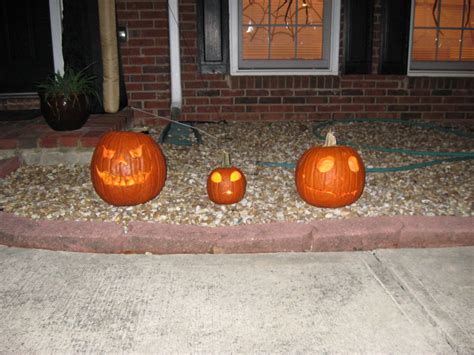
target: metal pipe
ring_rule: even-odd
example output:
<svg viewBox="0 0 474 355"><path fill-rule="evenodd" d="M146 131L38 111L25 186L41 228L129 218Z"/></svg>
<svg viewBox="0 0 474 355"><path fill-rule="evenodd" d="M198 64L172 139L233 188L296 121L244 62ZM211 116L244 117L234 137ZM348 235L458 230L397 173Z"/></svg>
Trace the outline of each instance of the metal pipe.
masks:
<svg viewBox="0 0 474 355"><path fill-rule="evenodd" d="M170 55L171 85L171 119L177 119L181 113L182 101L181 72L180 51L179 20L178 22L179 15L178 4L178 0L168 0L169 39Z"/></svg>

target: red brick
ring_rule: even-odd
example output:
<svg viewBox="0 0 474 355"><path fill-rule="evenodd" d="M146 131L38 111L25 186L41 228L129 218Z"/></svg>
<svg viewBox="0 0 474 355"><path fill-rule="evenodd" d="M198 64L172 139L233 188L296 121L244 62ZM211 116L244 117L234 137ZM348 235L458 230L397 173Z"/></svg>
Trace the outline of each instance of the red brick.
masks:
<svg viewBox="0 0 474 355"><path fill-rule="evenodd" d="M230 105L233 103L233 99L231 98L213 97L211 97L210 100L210 104L213 105Z"/></svg>
<svg viewBox="0 0 474 355"><path fill-rule="evenodd" d="M366 111L376 112L380 111L384 111L385 109L385 105L366 105L365 108Z"/></svg>
<svg viewBox="0 0 474 355"><path fill-rule="evenodd" d="M17 147L17 139L13 139L1 138L0 141L0 149L13 149Z"/></svg>
<svg viewBox="0 0 474 355"><path fill-rule="evenodd" d="M146 10L148 11L141 11L140 14L140 18L145 19L157 19L162 18L167 15L165 11L153 10L155 11L150 11Z"/></svg>
<svg viewBox="0 0 474 355"><path fill-rule="evenodd" d="M149 20L130 20L126 23L128 23L129 28L133 29L138 28L152 28L153 26L153 21Z"/></svg>
<svg viewBox="0 0 474 355"><path fill-rule="evenodd" d="M379 104L380 103L398 103L398 99L395 97L376 97L375 100L375 102Z"/></svg>
<svg viewBox="0 0 474 355"><path fill-rule="evenodd" d="M197 98L193 97L188 97L184 99L185 104L188 105L205 105L209 104L210 101L209 98L201 97ZM232 102L232 98L229 98L230 102L231 104Z"/></svg>
<svg viewBox="0 0 474 355"><path fill-rule="evenodd" d="M59 137L58 140L58 146L61 147L76 147L78 146L80 141L80 137L78 136L66 136L62 137Z"/></svg>
<svg viewBox="0 0 474 355"><path fill-rule="evenodd" d="M341 105L341 111L347 112L350 111L354 112L357 111L361 111L365 108L364 107L363 105Z"/></svg>
<svg viewBox="0 0 474 355"><path fill-rule="evenodd" d="M130 96L133 100L147 100L156 99L156 93L152 92L141 92L137 93L131 93Z"/></svg>
<svg viewBox="0 0 474 355"><path fill-rule="evenodd" d="M245 106L233 105L229 106L222 106L221 109L222 112L245 112Z"/></svg>
<svg viewBox="0 0 474 355"><path fill-rule="evenodd" d="M140 38L136 39L134 38L130 38L128 41L128 46L133 47L151 47L155 45L155 43L154 39L148 38Z"/></svg>
<svg viewBox="0 0 474 355"><path fill-rule="evenodd" d="M276 121L280 121L285 119L285 114L283 113L278 113L274 112L276 113L262 113L261 118L263 119L261 120Z"/></svg>
<svg viewBox="0 0 474 355"><path fill-rule="evenodd" d="M318 106L318 111L321 112L337 112L341 111L341 106L339 105L322 105Z"/></svg>
<svg viewBox="0 0 474 355"><path fill-rule="evenodd" d="M329 98L329 102L332 104L334 104L341 103L339 104L346 103L352 103L353 99L359 98L357 97L353 97L355 98L349 97L344 97L334 96Z"/></svg>

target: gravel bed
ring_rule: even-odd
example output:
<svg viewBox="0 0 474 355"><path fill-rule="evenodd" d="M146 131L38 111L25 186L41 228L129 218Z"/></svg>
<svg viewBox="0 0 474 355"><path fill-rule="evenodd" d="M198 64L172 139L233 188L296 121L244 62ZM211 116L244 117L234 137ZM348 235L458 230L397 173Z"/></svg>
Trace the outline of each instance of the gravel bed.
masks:
<svg viewBox="0 0 474 355"><path fill-rule="evenodd" d="M295 189L293 169L264 167L256 164L257 161L281 162L294 162L310 146L321 143L313 134L314 122L278 122L254 123L232 123L198 124L198 128L215 137L203 136L203 144L195 144L187 148L166 144L161 145L169 166L165 186L159 196L146 204L129 207L114 207L103 202L96 194L91 183L88 166L68 165L44 166L24 166L0 181L0 208L7 212L36 219L87 220L114 221L125 225L131 221L150 221L175 224L187 224L213 226L263 223L279 221L306 221L315 219L389 215L460 216L472 216L474 200L474 160L445 163L422 169L391 173L367 173L364 193L357 202L344 208L326 209L310 206L300 199ZM390 123L365 123L341 124L336 122L333 127L339 140L381 146L430 151L474 152L474 140L430 130ZM245 172L247 179L247 191L244 199L237 205L216 205L207 198L206 181L209 172L220 164L222 148L230 152L233 163ZM367 167L390 167L425 161L433 158L364 150L358 150ZM156 140L162 127L150 129L150 133ZM472 126L459 127L472 132Z"/></svg>

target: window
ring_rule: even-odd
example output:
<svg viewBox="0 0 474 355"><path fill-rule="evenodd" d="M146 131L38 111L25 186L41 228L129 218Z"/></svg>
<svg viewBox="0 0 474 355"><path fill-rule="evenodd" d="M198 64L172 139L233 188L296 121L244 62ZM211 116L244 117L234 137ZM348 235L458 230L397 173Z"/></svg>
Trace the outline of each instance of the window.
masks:
<svg viewBox="0 0 474 355"><path fill-rule="evenodd" d="M420 75L438 74L443 75L474 75L474 2L467 0L416 0L413 2L412 15L411 44L410 51L409 74Z"/></svg>
<svg viewBox="0 0 474 355"><path fill-rule="evenodd" d="M229 4L230 16L231 74L268 74L272 75L285 74L314 74L318 75L325 74L337 75L339 32L340 0L230 0Z"/></svg>

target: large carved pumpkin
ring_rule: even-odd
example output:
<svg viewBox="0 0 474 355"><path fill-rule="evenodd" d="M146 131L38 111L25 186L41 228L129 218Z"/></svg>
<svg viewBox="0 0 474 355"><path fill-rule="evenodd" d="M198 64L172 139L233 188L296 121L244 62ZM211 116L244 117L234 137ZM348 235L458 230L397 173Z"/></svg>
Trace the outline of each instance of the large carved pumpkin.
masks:
<svg viewBox="0 0 474 355"><path fill-rule="evenodd" d="M118 206L136 205L147 202L157 196L163 188L166 177L166 162L159 145L149 136L143 133L114 131L103 135L96 146L91 162L91 176L93 185L97 193L102 199L110 204Z"/></svg>
<svg viewBox="0 0 474 355"><path fill-rule="evenodd" d="M326 138L326 142L324 146L316 146L309 149L302 155L297 164L295 172L295 179L297 191L303 200L312 205L319 207L328 207L333 208L345 206L357 201L362 194L365 182L365 168L362 160L358 153L350 147L346 146L337 146L335 137L330 131Z"/></svg>
<svg viewBox="0 0 474 355"><path fill-rule="evenodd" d="M246 190L246 178L244 174L241 170L230 164L229 154L224 151L223 162L222 166L215 169L209 174L207 181L207 190L209 199L217 204L231 204L239 202L244 197Z"/></svg>

